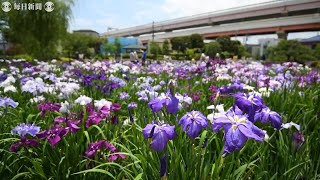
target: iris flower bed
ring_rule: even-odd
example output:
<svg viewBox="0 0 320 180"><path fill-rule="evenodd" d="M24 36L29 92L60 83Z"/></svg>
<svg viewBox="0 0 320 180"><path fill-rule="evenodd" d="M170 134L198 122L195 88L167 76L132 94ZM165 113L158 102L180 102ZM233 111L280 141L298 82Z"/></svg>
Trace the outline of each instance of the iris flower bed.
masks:
<svg viewBox="0 0 320 180"><path fill-rule="evenodd" d="M30 63L22 60L0 61L0 176L8 179L177 179L320 179L320 124L319 120L320 112L320 73L306 66L289 62L281 64L263 64L252 61L213 61L208 64L203 62L175 61L145 66L128 62L121 64L109 61L101 62L88 61L84 62L75 61L70 64L55 61Z"/></svg>

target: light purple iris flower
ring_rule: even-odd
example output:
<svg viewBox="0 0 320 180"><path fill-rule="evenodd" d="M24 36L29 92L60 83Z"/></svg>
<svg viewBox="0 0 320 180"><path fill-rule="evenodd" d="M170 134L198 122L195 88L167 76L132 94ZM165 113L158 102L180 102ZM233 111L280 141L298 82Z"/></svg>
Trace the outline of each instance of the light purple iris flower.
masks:
<svg viewBox="0 0 320 180"><path fill-rule="evenodd" d="M132 102L128 104L128 108L131 109L137 108L137 103L133 102Z"/></svg>
<svg viewBox="0 0 320 180"><path fill-rule="evenodd" d="M180 125L182 125L183 129L188 135L189 137L193 139L198 136L200 132L203 128L207 128L208 126L207 118L200 112L198 111L193 111L189 112L180 119L179 124Z"/></svg>
<svg viewBox="0 0 320 180"><path fill-rule="evenodd" d="M120 100L125 100L130 98L129 94L126 92L121 92L120 95Z"/></svg>
<svg viewBox="0 0 320 180"><path fill-rule="evenodd" d="M179 101L176 97L171 95L170 91L169 91L165 94L163 93L158 97L154 99L150 102L148 104L150 108L151 108L153 112L159 112L163 107L164 106L166 107L168 112L172 114L174 114L178 111Z"/></svg>
<svg viewBox="0 0 320 180"><path fill-rule="evenodd" d="M228 113L230 114L225 114L225 116L220 116L213 121L212 127L214 131L217 131L224 127L225 132L224 141L225 139L224 154L232 153L233 151L241 149L246 141L249 139L253 139L257 141L262 142L264 137L265 137L265 132L264 132L253 124L252 122L248 120L247 116L241 115L232 114Z"/></svg>
<svg viewBox="0 0 320 180"><path fill-rule="evenodd" d="M14 108L16 108L19 104L20 103L13 101L11 98L7 97L3 97L5 98L0 98L0 107L2 107L6 108L10 106Z"/></svg>
<svg viewBox="0 0 320 180"><path fill-rule="evenodd" d="M41 128L37 126L33 123L34 124L27 124L23 123L17 126L13 129L11 130L11 134L17 134L21 137L23 137L27 134L28 134L34 137L38 132L39 134L40 129Z"/></svg>
<svg viewBox="0 0 320 180"><path fill-rule="evenodd" d="M169 140L172 140L177 136L175 132L175 126L171 126L168 124L163 123L165 122L152 122L151 124L147 124L145 128L142 131L143 134L145 139L152 138L152 141L150 145L155 151L162 151L166 146Z"/></svg>

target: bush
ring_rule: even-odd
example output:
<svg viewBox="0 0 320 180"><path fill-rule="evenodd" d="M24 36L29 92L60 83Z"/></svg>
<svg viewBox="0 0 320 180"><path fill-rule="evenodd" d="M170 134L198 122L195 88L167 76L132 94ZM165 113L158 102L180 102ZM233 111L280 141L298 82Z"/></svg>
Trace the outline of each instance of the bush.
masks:
<svg viewBox="0 0 320 180"><path fill-rule="evenodd" d="M312 61L316 59L311 49L303 45L297 41L295 40L281 40L278 45L273 47L269 47L268 50L269 55L268 56L268 60L275 61L283 62L288 61L292 61L302 63L308 61Z"/></svg>
<svg viewBox="0 0 320 180"><path fill-rule="evenodd" d="M173 60L185 60L186 59L186 55L181 53L173 53L169 55L171 56Z"/></svg>
<svg viewBox="0 0 320 180"><path fill-rule="evenodd" d="M320 61L313 61L310 65L310 67L315 68L320 68Z"/></svg>
<svg viewBox="0 0 320 180"><path fill-rule="evenodd" d="M154 42L151 42L150 45L150 49L149 51L153 56L152 60L153 59L158 59L158 55L161 54L161 49L158 43Z"/></svg>
<svg viewBox="0 0 320 180"><path fill-rule="evenodd" d="M204 51L206 55L212 58L215 57L216 54L221 52L221 47L219 43L217 42L211 42L207 44L204 47Z"/></svg>
<svg viewBox="0 0 320 180"><path fill-rule="evenodd" d="M233 54L227 51L225 51L220 54L220 55L222 59L231 58L232 58Z"/></svg>
<svg viewBox="0 0 320 180"><path fill-rule="evenodd" d="M188 49L186 50L187 58L188 60L193 59L195 55L195 49Z"/></svg>
<svg viewBox="0 0 320 180"><path fill-rule="evenodd" d="M320 61L320 43L318 43L315 48L314 53L314 57L315 55L316 60Z"/></svg>
<svg viewBox="0 0 320 180"><path fill-rule="evenodd" d="M122 59L129 59L130 57L131 56L127 53L123 54L122 55Z"/></svg>
<svg viewBox="0 0 320 180"><path fill-rule="evenodd" d="M59 60L65 62L70 62L68 61L72 60L72 58L64 57L59 57Z"/></svg>
<svg viewBox="0 0 320 180"><path fill-rule="evenodd" d="M13 56L13 59L23 59L27 61L33 61L34 58L32 56L25 54L21 54Z"/></svg>
<svg viewBox="0 0 320 180"><path fill-rule="evenodd" d="M105 59L106 57L104 54L100 53L96 55L95 54L94 59L95 59L102 60L100 59Z"/></svg>

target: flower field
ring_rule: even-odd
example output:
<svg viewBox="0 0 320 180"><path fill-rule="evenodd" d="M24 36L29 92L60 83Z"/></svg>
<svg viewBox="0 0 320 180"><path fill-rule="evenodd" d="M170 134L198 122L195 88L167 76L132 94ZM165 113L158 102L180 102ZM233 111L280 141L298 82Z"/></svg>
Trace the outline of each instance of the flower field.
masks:
<svg viewBox="0 0 320 180"><path fill-rule="evenodd" d="M257 61L241 61L223 60L206 62L175 61L156 63L145 66L128 62L122 64L109 61L96 61L63 63L55 61L30 63L22 60L0 61L0 177L6 179L167 179L316 179L320 179L320 75L319 71L296 63L270 64L262 64Z"/></svg>

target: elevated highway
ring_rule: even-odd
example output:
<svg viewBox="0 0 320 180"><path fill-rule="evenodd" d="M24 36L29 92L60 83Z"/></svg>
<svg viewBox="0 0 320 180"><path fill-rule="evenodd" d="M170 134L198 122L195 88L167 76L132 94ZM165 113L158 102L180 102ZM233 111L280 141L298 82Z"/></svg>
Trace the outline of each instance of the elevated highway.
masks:
<svg viewBox="0 0 320 180"><path fill-rule="evenodd" d="M318 29L320 6L320 0L277 0L258 4L234 8L226 10L207 13L158 22L132 27L111 31L101 34L103 37L108 36L137 36L154 33L163 33L155 35L158 38L171 38L175 36L188 35L191 33L197 33L201 34L205 37L213 37L218 36L221 34L234 34L236 30L238 34L261 34L279 31L298 31L310 29ZM151 35L148 35L140 38L144 40ZM307 26L303 28L299 26L302 25ZM276 21L282 22L278 24ZM270 29L263 30L263 29L268 28ZM181 30L182 32L177 32Z"/></svg>
<svg viewBox="0 0 320 180"><path fill-rule="evenodd" d="M233 23L195 29L190 29L186 30L176 31L159 34L154 34L154 39L170 39L174 37L185 36L197 33L201 34L204 38L208 39L226 35L230 36L251 35L267 34L276 33L281 36L283 33L284 37L287 33L292 32L310 31L315 30L320 30L320 13L305 15L274 18L269 19L244 22ZM139 39L143 42L147 41L152 39L152 34L139 36Z"/></svg>

